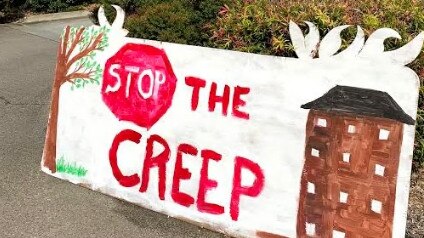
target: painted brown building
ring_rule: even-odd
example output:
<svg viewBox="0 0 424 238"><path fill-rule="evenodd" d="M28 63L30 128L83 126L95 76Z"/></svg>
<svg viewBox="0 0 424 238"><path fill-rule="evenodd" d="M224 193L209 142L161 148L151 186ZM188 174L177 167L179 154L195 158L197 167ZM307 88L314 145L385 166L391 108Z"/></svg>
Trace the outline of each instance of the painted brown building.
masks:
<svg viewBox="0 0 424 238"><path fill-rule="evenodd" d="M392 229L396 189L396 183L403 132L403 124L414 125L414 120L406 114L390 95L384 92L374 90L343 86L336 86L320 98L300 106L305 109L310 109L307 122L306 129L305 161L301 181L301 187L297 220L297 231L298 237L322 237L326 238L353 237L376 237L383 238L392 236Z"/></svg>

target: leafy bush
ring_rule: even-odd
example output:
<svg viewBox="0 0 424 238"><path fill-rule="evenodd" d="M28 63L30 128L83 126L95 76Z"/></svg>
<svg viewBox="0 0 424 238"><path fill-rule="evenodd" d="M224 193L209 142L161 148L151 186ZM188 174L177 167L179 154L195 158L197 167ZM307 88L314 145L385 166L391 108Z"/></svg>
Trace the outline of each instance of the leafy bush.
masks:
<svg viewBox="0 0 424 238"><path fill-rule="evenodd" d="M130 15L136 12L136 10L143 6L147 7L151 5L158 4L165 1L159 0L99 0L101 1L97 1L102 5L105 6L108 17L111 17L116 12L114 12L112 7L111 6L112 4L120 6L125 12L126 14ZM165 0L166 3L170 0Z"/></svg>
<svg viewBox="0 0 424 238"><path fill-rule="evenodd" d="M197 28L196 19L196 14L186 8L185 4L179 1L172 1L168 3L162 3L149 7L135 15L129 16L127 23L127 28L131 33L132 36L142 38L147 38L162 41L170 41L172 42L188 44L189 42L193 44L199 44L201 40L201 31Z"/></svg>
<svg viewBox="0 0 424 238"><path fill-rule="evenodd" d="M119 5L126 11L127 15L125 28L130 31L130 36L141 38L163 41L197 45L205 45L208 41L210 37L205 29L208 24L216 19L219 9L225 4L225 0L131 0L104 0L103 3L106 7L105 8L108 19L113 19L114 9L113 11L109 4L115 4Z"/></svg>
<svg viewBox="0 0 424 238"><path fill-rule="evenodd" d="M342 0L338 1L330 0L313 1L305 0L292 1L276 0L263 0L251 1L245 0L243 1L232 1L232 3L211 27L212 38L208 45L214 47L256 53L285 56L294 56L295 54L291 44L288 29L289 20L299 23L310 21L316 24L321 34L325 34L334 27L347 24L362 26L367 35L380 27L389 27L399 31L403 40L386 40L385 45L387 50L399 47L408 42L418 33L424 29L424 1L408 0L399 1L395 0L376 0L358 1ZM414 165L424 164L424 87L421 86L416 129L416 142L414 154ZM410 65L418 74L422 83L424 76L424 55L422 54ZM343 32L343 48L352 42L357 31L352 27Z"/></svg>
<svg viewBox="0 0 424 238"><path fill-rule="evenodd" d="M0 23L5 23L15 21L24 16L24 11L37 12L55 12L66 11L79 10L82 6L93 2L95 0L0 0Z"/></svg>
<svg viewBox="0 0 424 238"><path fill-rule="evenodd" d="M88 3L92 3L94 1L92 0L27 0L27 6L28 10L34 11L37 12L56 12L73 10L77 10L79 6L81 6Z"/></svg>
<svg viewBox="0 0 424 238"><path fill-rule="evenodd" d="M22 10L25 4L25 0L0 0L0 23L5 23L9 22L14 21L22 17L23 17L23 12Z"/></svg>

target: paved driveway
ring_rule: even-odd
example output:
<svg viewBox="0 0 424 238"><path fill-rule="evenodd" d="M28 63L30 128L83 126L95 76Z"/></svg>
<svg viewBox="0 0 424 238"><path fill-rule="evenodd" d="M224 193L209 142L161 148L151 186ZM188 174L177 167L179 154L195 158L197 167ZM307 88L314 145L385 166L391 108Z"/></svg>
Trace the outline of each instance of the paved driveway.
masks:
<svg viewBox="0 0 424 238"><path fill-rule="evenodd" d="M66 24L75 26L92 24L86 19L69 20L23 25L0 25L0 237L127 237L171 238L184 237L221 237L223 236L189 224L118 200L101 194L54 178L40 172L40 164L47 121L51 84L53 78L58 34Z"/></svg>

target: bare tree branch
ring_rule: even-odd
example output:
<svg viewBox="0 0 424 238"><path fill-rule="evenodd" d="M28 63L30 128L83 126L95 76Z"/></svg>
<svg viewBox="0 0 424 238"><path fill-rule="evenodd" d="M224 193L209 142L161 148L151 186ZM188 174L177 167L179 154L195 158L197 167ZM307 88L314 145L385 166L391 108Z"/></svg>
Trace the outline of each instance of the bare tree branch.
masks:
<svg viewBox="0 0 424 238"><path fill-rule="evenodd" d="M69 38L70 30L70 26L66 26L64 34L63 41L61 42L62 46L62 55L65 57L67 55L66 52ZM65 62L66 62L67 58L65 58Z"/></svg>
<svg viewBox="0 0 424 238"><path fill-rule="evenodd" d="M68 76L73 74L76 73L82 69L83 69L83 64L81 64L77 67L79 68L77 68L71 73L66 75L67 78Z"/></svg>
<svg viewBox="0 0 424 238"><path fill-rule="evenodd" d="M58 47L57 58L58 60L62 59L62 44L63 36L61 36L59 40L60 40L60 43Z"/></svg>
<svg viewBox="0 0 424 238"><path fill-rule="evenodd" d="M84 80L88 80L92 77L90 77L92 73L96 72L91 70L89 72L85 73L73 73L66 77L66 81L69 81L70 80L79 78Z"/></svg>
<svg viewBox="0 0 424 238"><path fill-rule="evenodd" d="M95 39L93 43L89 44L89 46L77 54L71 59L67 62L66 67L67 68L68 68L77 61L85 56L86 56L91 52L97 49L98 44L100 43L103 36L103 33L100 33Z"/></svg>
<svg viewBox="0 0 424 238"><path fill-rule="evenodd" d="M71 83L75 85L75 82L69 79L66 80L66 81Z"/></svg>
<svg viewBox="0 0 424 238"><path fill-rule="evenodd" d="M66 55L66 59L68 59L74 50L75 48L82 39L81 38L83 31L84 33L85 28L83 27L81 27L77 32L73 41L71 45L69 50Z"/></svg>

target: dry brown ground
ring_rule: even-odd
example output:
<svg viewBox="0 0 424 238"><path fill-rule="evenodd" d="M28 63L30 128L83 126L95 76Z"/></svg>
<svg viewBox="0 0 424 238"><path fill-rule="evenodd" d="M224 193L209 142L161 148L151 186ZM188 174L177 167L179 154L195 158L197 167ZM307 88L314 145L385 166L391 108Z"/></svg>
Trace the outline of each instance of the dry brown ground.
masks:
<svg viewBox="0 0 424 238"><path fill-rule="evenodd" d="M407 228L406 237L411 238L424 238L424 168L421 168L413 172L411 180L410 194L408 212Z"/></svg>

